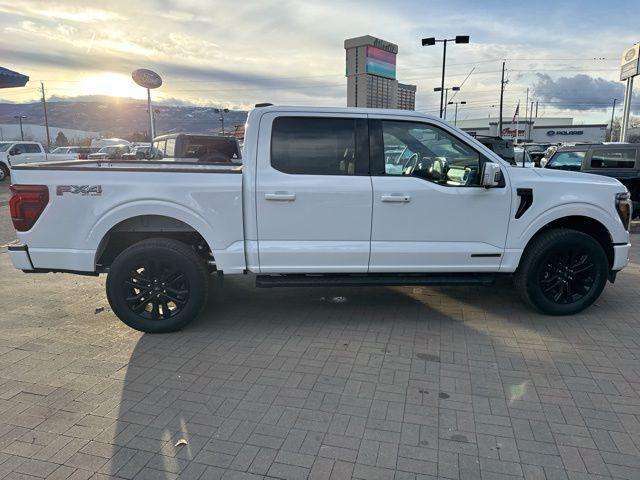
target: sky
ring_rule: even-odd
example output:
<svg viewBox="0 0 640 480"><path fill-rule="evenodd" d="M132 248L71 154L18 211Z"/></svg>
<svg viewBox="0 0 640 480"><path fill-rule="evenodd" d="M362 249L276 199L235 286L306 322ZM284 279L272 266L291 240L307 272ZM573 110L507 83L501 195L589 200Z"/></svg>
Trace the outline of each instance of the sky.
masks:
<svg viewBox="0 0 640 480"><path fill-rule="evenodd" d="M99 95L145 98L146 92L131 80L131 70L148 67L163 76L164 84L152 93L155 101L173 105L188 104L246 109L258 102L313 105L346 105L346 91L344 39L369 34L398 44L397 77L401 82L417 84L416 110L438 114L439 96L432 89L440 84L442 45L421 47L421 37L451 38L460 35L470 35L469 45L449 44L447 54L446 86L462 86L454 101L467 101L459 110L459 119L495 116L498 111L501 65L506 60L505 116L511 116L519 100L523 111L529 87L529 99L539 101L539 116L573 116L577 122L606 122L610 117L613 98L623 99L623 83L618 80L621 53L640 39L640 11L628 0L591 1L531 0L526 2L453 0L336 1L260 0L229 1L211 0L142 0L80 1L0 0L0 65L31 76L26 88L0 90L0 101L23 102L39 99L41 80L51 100Z"/></svg>

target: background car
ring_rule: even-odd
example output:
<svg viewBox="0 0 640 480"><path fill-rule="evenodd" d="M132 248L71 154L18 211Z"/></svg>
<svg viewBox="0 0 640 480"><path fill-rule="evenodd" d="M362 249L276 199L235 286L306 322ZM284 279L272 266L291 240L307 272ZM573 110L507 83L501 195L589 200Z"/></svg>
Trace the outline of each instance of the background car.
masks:
<svg viewBox="0 0 640 480"><path fill-rule="evenodd" d="M129 153L130 149L129 145L109 145L101 148L98 152L89 154L87 157L92 160L107 160L122 159L124 154Z"/></svg>
<svg viewBox="0 0 640 480"><path fill-rule="evenodd" d="M543 168L565 170L602 175L615 178L625 185L629 191L633 202L633 214L637 217L640 212L640 144L620 143L610 144L582 144L559 147L546 163Z"/></svg>

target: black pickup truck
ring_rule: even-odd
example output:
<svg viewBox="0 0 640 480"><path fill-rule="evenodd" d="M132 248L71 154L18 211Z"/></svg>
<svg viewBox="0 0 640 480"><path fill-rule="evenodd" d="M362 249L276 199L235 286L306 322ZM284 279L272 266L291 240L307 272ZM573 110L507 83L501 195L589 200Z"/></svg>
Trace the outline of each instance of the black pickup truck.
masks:
<svg viewBox="0 0 640 480"><path fill-rule="evenodd" d="M559 147L546 163L544 168L578 171L612 177L617 179L626 186L630 193L633 204L634 216L638 216L640 212L640 144L622 143L613 143L609 144L588 144Z"/></svg>

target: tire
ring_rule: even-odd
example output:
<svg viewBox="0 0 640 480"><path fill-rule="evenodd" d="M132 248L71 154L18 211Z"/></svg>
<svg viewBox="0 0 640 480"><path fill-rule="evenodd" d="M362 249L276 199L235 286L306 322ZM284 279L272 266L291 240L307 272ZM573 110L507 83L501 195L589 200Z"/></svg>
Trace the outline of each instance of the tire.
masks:
<svg viewBox="0 0 640 480"><path fill-rule="evenodd" d="M568 229L560 228L547 231L536 237L526 249L515 276L515 287L525 303L543 313L550 315L569 315L577 313L592 305L601 294L607 281L609 265L605 251L594 238L584 233Z"/></svg>
<svg viewBox="0 0 640 480"><path fill-rule="evenodd" d="M157 238L144 240L129 247L117 256L110 267L106 283L106 292L109 303L115 314L129 327L147 333L165 333L180 330L193 320L203 309L206 303L208 287L208 271L204 261L186 244L172 239Z"/></svg>
<svg viewBox="0 0 640 480"><path fill-rule="evenodd" d="M1 163L0 163L0 181L3 181L10 177L10 173L9 169L5 164Z"/></svg>

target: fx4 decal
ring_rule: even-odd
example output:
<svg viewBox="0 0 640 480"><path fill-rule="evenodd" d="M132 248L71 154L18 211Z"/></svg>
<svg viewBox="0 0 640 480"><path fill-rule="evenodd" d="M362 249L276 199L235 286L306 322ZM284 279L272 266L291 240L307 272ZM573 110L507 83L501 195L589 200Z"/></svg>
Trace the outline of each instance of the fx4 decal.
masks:
<svg viewBox="0 0 640 480"><path fill-rule="evenodd" d="M66 193L74 194L78 194L82 196L102 196L102 185L57 185L56 188L56 196L62 196Z"/></svg>

